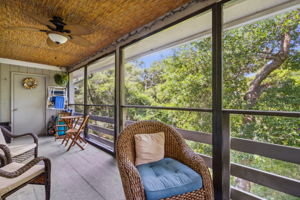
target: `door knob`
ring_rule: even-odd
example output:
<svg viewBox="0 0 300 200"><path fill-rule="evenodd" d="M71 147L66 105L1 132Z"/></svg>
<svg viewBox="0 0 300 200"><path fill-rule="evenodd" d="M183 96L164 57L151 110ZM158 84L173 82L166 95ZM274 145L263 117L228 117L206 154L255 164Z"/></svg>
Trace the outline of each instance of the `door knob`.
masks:
<svg viewBox="0 0 300 200"><path fill-rule="evenodd" d="M18 110L17 108L14 108L13 111L14 112Z"/></svg>

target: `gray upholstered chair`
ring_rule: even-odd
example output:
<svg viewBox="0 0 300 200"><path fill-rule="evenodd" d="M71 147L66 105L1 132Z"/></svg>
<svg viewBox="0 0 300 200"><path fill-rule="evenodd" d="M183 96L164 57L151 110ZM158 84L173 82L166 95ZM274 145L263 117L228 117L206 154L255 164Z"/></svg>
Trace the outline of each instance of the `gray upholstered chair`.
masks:
<svg viewBox="0 0 300 200"><path fill-rule="evenodd" d="M28 133L17 135L12 134L11 132L2 126L0 126L0 144L7 146L6 150L4 150L8 152L3 152L5 151L0 149L0 162L1 162L0 166L1 166L6 162L5 159L4 154L8 154L12 161L17 162L22 162L33 156L37 158L38 150L38 140L37 136L31 133ZM29 144L18 144L20 145L9 144L6 142L5 137L8 138L15 138L26 137L24 136L28 136L33 138L33 142Z"/></svg>
<svg viewBox="0 0 300 200"><path fill-rule="evenodd" d="M8 161L5 166L0 168L0 200L4 200L5 198L28 184L36 184L45 186L46 196L45 194L46 200L50 200L51 174L51 164L49 159L43 157L39 157L35 158L26 164L14 162L10 161L13 160L7 152L9 152L7 145L0 144L0 149L5 152L6 161ZM43 160L44 164L38 164Z"/></svg>

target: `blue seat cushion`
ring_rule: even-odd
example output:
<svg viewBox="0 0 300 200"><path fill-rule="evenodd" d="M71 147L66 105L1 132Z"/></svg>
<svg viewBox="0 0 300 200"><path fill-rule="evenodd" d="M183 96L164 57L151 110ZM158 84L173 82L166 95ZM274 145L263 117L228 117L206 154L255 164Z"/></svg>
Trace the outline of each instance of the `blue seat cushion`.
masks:
<svg viewBox="0 0 300 200"><path fill-rule="evenodd" d="M138 165L137 168L140 174L144 187L145 193L147 200L156 200L173 196L194 191L199 189L203 187L202 178L199 174L189 167L178 161L174 159L168 158L161 159L162 160L146 164Z"/></svg>

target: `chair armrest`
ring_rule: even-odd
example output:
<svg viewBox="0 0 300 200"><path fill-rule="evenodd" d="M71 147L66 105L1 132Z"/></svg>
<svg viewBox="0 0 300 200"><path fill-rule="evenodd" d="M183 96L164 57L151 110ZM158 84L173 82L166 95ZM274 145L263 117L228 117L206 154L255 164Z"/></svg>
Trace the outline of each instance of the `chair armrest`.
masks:
<svg viewBox="0 0 300 200"><path fill-rule="evenodd" d="M9 130L2 126L0 126L0 130L1 129L3 134L7 137L12 138L13 135Z"/></svg>
<svg viewBox="0 0 300 200"><path fill-rule="evenodd" d="M190 167L202 176L203 185L205 189L207 192L207 198L208 200L212 200L214 199L213 186L212 179L208 168L205 162L201 156L193 151L188 147L184 147L182 153L182 162Z"/></svg>
<svg viewBox="0 0 300 200"><path fill-rule="evenodd" d="M142 182L141 178L137 169L133 163L127 159L125 158L122 159L118 158L118 166L121 177L122 182L126 199L134 199L145 200L144 188Z"/></svg>
<svg viewBox="0 0 300 200"><path fill-rule="evenodd" d="M33 138L34 142L34 143L38 144L38 138L35 134L31 133L27 133L23 134L17 135L12 135L12 138L17 138L27 136L31 136Z"/></svg>
<svg viewBox="0 0 300 200"><path fill-rule="evenodd" d="M7 145L1 144L0 145L0 149L4 152L4 156L6 161L6 164L8 164L12 162L12 159L10 151Z"/></svg>
<svg viewBox="0 0 300 200"><path fill-rule="evenodd" d="M38 157L32 160L28 163L26 164L22 167L17 170L12 172L8 172L4 170L0 169L0 176L2 177L9 178L13 178L17 177L21 175L27 171L35 165L41 161L44 161L45 167L45 171L47 171L51 169L51 163L49 159L44 157Z"/></svg>
<svg viewBox="0 0 300 200"><path fill-rule="evenodd" d="M6 165L7 164L6 159L6 157L4 155L0 154L0 160L1 164L0 162L0 168Z"/></svg>

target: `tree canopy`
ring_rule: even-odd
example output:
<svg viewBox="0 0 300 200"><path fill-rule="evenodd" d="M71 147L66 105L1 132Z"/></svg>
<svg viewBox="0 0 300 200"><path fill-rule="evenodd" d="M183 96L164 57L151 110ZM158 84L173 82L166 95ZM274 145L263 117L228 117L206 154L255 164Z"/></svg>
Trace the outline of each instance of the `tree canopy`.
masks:
<svg viewBox="0 0 300 200"><path fill-rule="evenodd" d="M223 37L224 80L223 87L224 91L223 98L224 108L287 111L300 111L300 26L299 9L278 15L236 28L225 31ZM125 99L127 104L175 107L202 108L212 108L212 40L210 36L195 41L172 48L172 53L152 63L150 67L145 68L141 59L127 62L125 66ZM234 115L231 119L231 137L236 137L296 147L300 147L300 120L296 118L270 117L261 117ZM139 109L128 109L127 120L141 120L156 119L183 129L211 132L211 114L194 112ZM300 169L298 165L232 151L232 161L300 180ZM114 94L114 68L108 70L89 75L88 86L89 104L113 104ZM246 189L268 199L297 199L291 196L254 184L249 184ZM193 142L188 142L195 151L211 155L211 146ZM232 184L240 184L233 180ZM103 111L103 116L108 114Z"/></svg>

